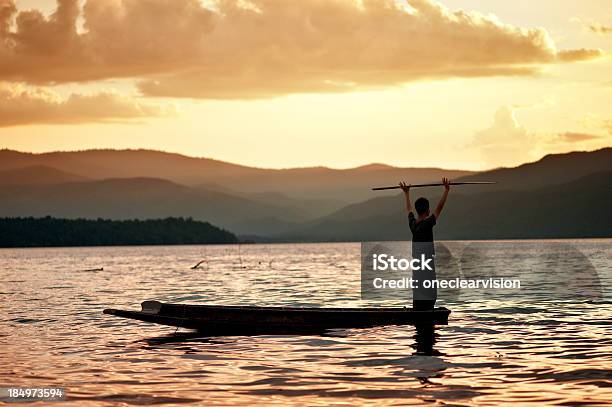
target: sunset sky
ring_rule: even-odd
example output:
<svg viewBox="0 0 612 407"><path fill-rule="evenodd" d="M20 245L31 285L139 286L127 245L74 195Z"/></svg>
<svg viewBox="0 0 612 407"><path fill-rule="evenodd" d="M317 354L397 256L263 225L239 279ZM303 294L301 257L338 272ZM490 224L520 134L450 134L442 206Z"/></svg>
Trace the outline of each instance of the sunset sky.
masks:
<svg viewBox="0 0 612 407"><path fill-rule="evenodd" d="M612 2L597 0L396 0L85 0L0 0L0 147L36 152L98 148L150 148L268 168L320 165L342 168L377 162L403 166L430 166L467 169L482 169L530 162L548 153L595 149L612 145Z"/></svg>

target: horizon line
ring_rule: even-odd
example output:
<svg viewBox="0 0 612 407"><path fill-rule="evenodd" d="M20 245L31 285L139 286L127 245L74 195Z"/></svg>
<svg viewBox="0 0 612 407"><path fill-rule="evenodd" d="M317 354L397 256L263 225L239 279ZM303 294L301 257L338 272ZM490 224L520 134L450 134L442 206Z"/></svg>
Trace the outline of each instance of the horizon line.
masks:
<svg viewBox="0 0 612 407"><path fill-rule="evenodd" d="M575 153L586 153L604 150L612 147L604 147L592 150L575 150L564 153L548 153L535 160L522 163L515 166L507 167L502 166L479 170L469 169L447 168L439 166L428 166L404 167L377 162L372 162L360 165L342 168L319 165L288 167L280 167L276 168L268 167L247 165L203 156L192 156L182 153L143 147L135 148L125 148L121 149L113 148L98 148L67 150L53 150L40 152L24 151L4 147L0 149L0 152L10 152L38 156L42 155L55 154L97 152L149 152L173 155L190 159L214 161L220 163L247 168L263 170L277 171L317 169L323 169L335 171L344 171L362 169L367 167L382 166L391 169L411 169L434 170L459 171L466 171L475 173L479 173L507 168L516 168L526 164L535 163L549 156L554 156L565 155Z"/></svg>

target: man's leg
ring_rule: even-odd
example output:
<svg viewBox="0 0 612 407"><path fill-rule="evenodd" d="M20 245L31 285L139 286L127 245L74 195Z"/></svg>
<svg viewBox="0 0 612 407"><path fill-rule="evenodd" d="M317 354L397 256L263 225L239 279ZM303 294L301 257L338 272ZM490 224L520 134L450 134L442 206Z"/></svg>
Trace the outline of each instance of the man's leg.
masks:
<svg viewBox="0 0 612 407"><path fill-rule="evenodd" d="M416 310L432 310L434 309L436 300L413 300L413 309Z"/></svg>

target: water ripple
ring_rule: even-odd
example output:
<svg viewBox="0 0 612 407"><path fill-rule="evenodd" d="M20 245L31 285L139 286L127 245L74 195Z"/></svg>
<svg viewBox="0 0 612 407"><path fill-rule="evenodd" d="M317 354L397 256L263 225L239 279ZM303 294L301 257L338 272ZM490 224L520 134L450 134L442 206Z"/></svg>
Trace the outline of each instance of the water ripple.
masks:
<svg viewBox="0 0 612 407"><path fill-rule="evenodd" d="M612 397L612 298L611 241L580 241L582 253L596 253L598 279L591 279L604 296L596 301L568 298L547 299L540 291L528 299L508 296L468 297L443 303L454 310L449 325L432 330L403 327L333 330L317 336L243 336L206 338L184 331L101 315L103 307L136 309L141 300L234 304L336 306L401 305L391 302L381 304L359 300L359 246L355 244L265 245L242 246L239 257L237 246L201 246L0 250L3 261L0 316L0 379L5 385L66 387L69 405L173 405L199 403L210 405L403 405L410 404L481 405L608 405ZM517 270L505 269L521 242L497 243L500 259L488 259L488 266L503 275ZM538 264L559 266L550 254L566 250L567 241L532 244ZM207 269L191 270L191 266L207 258ZM477 257L483 254L468 242L469 255ZM550 285L533 281L534 292ZM104 271L81 271L104 267Z"/></svg>

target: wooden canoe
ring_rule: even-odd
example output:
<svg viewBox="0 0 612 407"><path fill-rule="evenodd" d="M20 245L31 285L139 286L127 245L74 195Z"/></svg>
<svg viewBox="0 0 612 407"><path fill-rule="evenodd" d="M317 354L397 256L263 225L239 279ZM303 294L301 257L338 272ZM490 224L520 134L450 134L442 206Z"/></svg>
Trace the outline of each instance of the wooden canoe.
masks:
<svg viewBox="0 0 612 407"><path fill-rule="evenodd" d="M446 325L451 311L444 307L431 310L414 310L410 308L317 308L238 306L172 304L155 301L144 301L140 312L114 309L103 310L105 314L163 325L193 329L212 334L252 334L306 332L316 332L339 328L359 328L386 325Z"/></svg>

